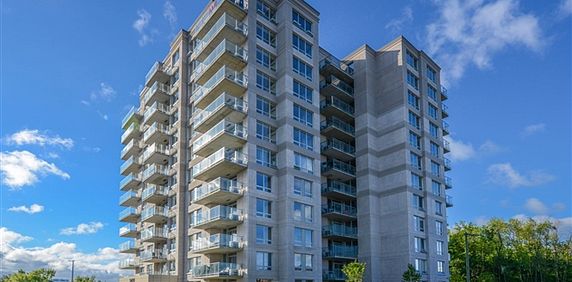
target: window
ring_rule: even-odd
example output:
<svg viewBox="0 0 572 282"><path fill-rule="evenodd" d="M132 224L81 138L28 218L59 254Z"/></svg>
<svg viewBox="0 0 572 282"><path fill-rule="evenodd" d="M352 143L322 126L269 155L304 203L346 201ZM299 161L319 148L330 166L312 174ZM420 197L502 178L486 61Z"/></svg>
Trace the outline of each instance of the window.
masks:
<svg viewBox="0 0 572 282"><path fill-rule="evenodd" d="M438 118L438 111L437 107L433 106L432 104L428 104L428 115L434 119L437 120Z"/></svg>
<svg viewBox="0 0 572 282"><path fill-rule="evenodd" d="M424 210L424 201L423 197L422 197L418 195L414 194L412 200L413 198L413 207L414 207L420 210Z"/></svg>
<svg viewBox="0 0 572 282"><path fill-rule="evenodd" d="M256 31L256 37L266 43L273 47L276 47L276 34L265 26L257 22Z"/></svg>
<svg viewBox="0 0 572 282"><path fill-rule="evenodd" d="M294 152L294 168L298 170L299 170L313 174L313 166L314 160L311 158L296 152Z"/></svg>
<svg viewBox="0 0 572 282"><path fill-rule="evenodd" d="M422 169L422 161L420 156L412 152L410 152L410 163L412 167L417 169L420 170Z"/></svg>
<svg viewBox="0 0 572 282"><path fill-rule="evenodd" d="M275 80L268 75L262 72L257 70L256 75L256 86L260 89L274 95L276 94L276 89Z"/></svg>
<svg viewBox="0 0 572 282"><path fill-rule="evenodd" d="M433 194L438 196L441 195L441 184L438 182L433 180L432 183L432 192Z"/></svg>
<svg viewBox="0 0 572 282"><path fill-rule="evenodd" d="M414 68L416 70L418 70L418 59L408 50L406 50L406 60L407 64Z"/></svg>
<svg viewBox="0 0 572 282"><path fill-rule="evenodd" d="M435 201L435 214L438 215L443 215L443 204L439 201Z"/></svg>
<svg viewBox="0 0 572 282"><path fill-rule="evenodd" d="M293 116L294 120L298 121L311 127L313 126L313 112L305 108L298 105L299 104L294 104L293 109Z"/></svg>
<svg viewBox="0 0 572 282"><path fill-rule="evenodd" d="M263 17L271 22L276 23L276 11L272 8L266 3L262 1L258 0L257 3L257 13Z"/></svg>
<svg viewBox="0 0 572 282"><path fill-rule="evenodd" d="M259 270L271 270L272 268L272 254L268 252L256 252L256 269Z"/></svg>
<svg viewBox="0 0 572 282"><path fill-rule="evenodd" d="M419 109L419 98L413 92L409 91L408 92L408 104L415 108L415 109Z"/></svg>
<svg viewBox="0 0 572 282"><path fill-rule="evenodd" d="M257 190L271 193L271 176L260 172L256 172L256 186Z"/></svg>
<svg viewBox="0 0 572 282"><path fill-rule="evenodd" d="M303 16L297 11L296 10L292 10L292 20L293 24L308 34L308 35L313 36L312 31L312 22L311 22Z"/></svg>
<svg viewBox="0 0 572 282"><path fill-rule="evenodd" d="M437 272L440 273L444 273L444 261L437 261Z"/></svg>
<svg viewBox="0 0 572 282"><path fill-rule="evenodd" d="M437 240L436 243L436 254L439 255L443 255L443 250L444 242L442 241Z"/></svg>
<svg viewBox="0 0 572 282"><path fill-rule="evenodd" d="M294 229L294 246L312 247L313 236L313 232L312 230L296 227Z"/></svg>
<svg viewBox="0 0 572 282"><path fill-rule="evenodd" d="M272 228L268 226L262 225L256 225L256 243L259 244L271 244L271 242L272 238L271 233Z"/></svg>
<svg viewBox="0 0 572 282"><path fill-rule="evenodd" d="M424 232L425 225L425 221L424 218L418 216L414 216L414 225L415 231Z"/></svg>
<svg viewBox="0 0 572 282"><path fill-rule="evenodd" d="M429 97L435 101L437 101L437 90L433 87L430 85L428 85L428 89L427 92Z"/></svg>
<svg viewBox="0 0 572 282"><path fill-rule="evenodd" d="M439 235L443 235L444 232L443 227L443 222L439 221L436 221L436 234Z"/></svg>
<svg viewBox="0 0 572 282"><path fill-rule="evenodd" d="M274 168L276 165L276 158L275 153L268 149L263 147L257 146L256 151L256 162L261 165Z"/></svg>
<svg viewBox="0 0 572 282"><path fill-rule="evenodd" d="M294 178L294 186L293 190L295 195L300 195L311 198L312 196L312 182L301 178L295 177Z"/></svg>
<svg viewBox="0 0 572 282"><path fill-rule="evenodd" d="M293 143L296 145L309 150L313 150L313 144L314 138L313 140L313 135L304 131L294 127L293 132Z"/></svg>
<svg viewBox="0 0 572 282"><path fill-rule="evenodd" d="M435 138L438 138L439 133L438 132L438 126L430 122L429 125L429 131L431 136Z"/></svg>
<svg viewBox="0 0 572 282"><path fill-rule="evenodd" d="M419 88L419 79L414 74L409 71L407 71L407 83L415 89L418 90Z"/></svg>
<svg viewBox="0 0 572 282"><path fill-rule="evenodd" d="M412 173L411 174L411 182L412 187L417 189L422 190L423 186L422 181L422 177L416 174Z"/></svg>
<svg viewBox="0 0 572 282"><path fill-rule="evenodd" d="M426 260L422 259L415 259L415 270L421 273L425 273L426 271Z"/></svg>
<svg viewBox="0 0 572 282"><path fill-rule="evenodd" d="M313 209L312 206L297 202L294 202L293 207L293 218L296 220L300 221L304 221L310 223L313 221L313 212L312 214Z"/></svg>
<svg viewBox="0 0 572 282"><path fill-rule="evenodd" d="M271 218L271 201L259 198L256 198L256 216L259 217L267 218Z"/></svg>
<svg viewBox="0 0 572 282"><path fill-rule="evenodd" d="M436 162L435 161L431 161L431 172L433 175L438 177L440 174L440 165Z"/></svg>
<svg viewBox="0 0 572 282"><path fill-rule="evenodd" d="M276 118L276 113L275 104L273 103L269 100L259 96L257 96L256 105L256 112L263 115L271 118L274 119Z"/></svg>
<svg viewBox="0 0 572 282"><path fill-rule="evenodd" d="M298 36L297 34L293 33L292 40L293 38L293 48L298 51L305 55L309 58L312 58L312 44Z"/></svg>
<svg viewBox="0 0 572 282"><path fill-rule="evenodd" d="M298 81L294 79L293 82L293 94L294 96L311 103L313 102L313 90L309 87Z"/></svg>
<svg viewBox="0 0 572 282"><path fill-rule="evenodd" d="M418 116L414 113L410 111L409 110L408 116L408 120L410 125L418 129L420 129L420 117Z"/></svg>
<svg viewBox="0 0 572 282"><path fill-rule="evenodd" d="M431 155L438 158L439 156L439 145L433 142L430 142L430 151Z"/></svg>
<svg viewBox="0 0 572 282"><path fill-rule="evenodd" d="M258 46L257 45L256 52L256 61L261 65L268 69L275 71L276 69L276 60L275 56L268 51Z"/></svg>
<svg viewBox="0 0 572 282"><path fill-rule="evenodd" d="M305 254L295 253L294 256L294 266L295 270L300 271L302 270L311 271L313 270L313 255L309 254Z"/></svg>
<svg viewBox="0 0 572 282"><path fill-rule="evenodd" d="M431 68L432 67L427 66L427 70L426 75L427 75L428 79L434 82L436 82L436 75L437 77L436 71Z"/></svg>
<svg viewBox="0 0 572 282"><path fill-rule="evenodd" d="M410 131L409 134L409 143L411 146L420 150L421 149L420 136Z"/></svg>
<svg viewBox="0 0 572 282"><path fill-rule="evenodd" d="M293 71L311 81L312 81L313 75L313 68L298 58L294 56L293 57Z"/></svg>
<svg viewBox="0 0 572 282"><path fill-rule="evenodd" d="M265 123L258 121L257 120L256 127L256 137L259 139L269 142L274 143L276 142L275 129L271 126Z"/></svg>
<svg viewBox="0 0 572 282"><path fill-rule="evenodd" d="M418 237L414 237L414 244L415 252L419 252L424 253L426 252L425 243L425 239L423 238Z"/></svg>
<svg viewBox="0 0 572 282"><path fill-rule="evenodd" d="M176 65L178 63L180 55L179 52L180 51L176 51L172 56L171 63L172 66Z"/></svg>

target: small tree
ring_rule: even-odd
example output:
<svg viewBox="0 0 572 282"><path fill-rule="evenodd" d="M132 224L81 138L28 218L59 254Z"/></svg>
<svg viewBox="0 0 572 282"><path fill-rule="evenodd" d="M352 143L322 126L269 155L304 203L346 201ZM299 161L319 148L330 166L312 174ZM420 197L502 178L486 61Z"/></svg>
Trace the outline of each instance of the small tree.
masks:
<svg viewBox="0 0 572 282"><path fill-rule="evenodd" d="M75 282L96 282L96 277L94 276L89 277L87 276L77 276L79 277L75 278Z"/></svg>
<svg viewBox="0 0 572 282"><path fill-rule="evenodd" d="M408 264L407 270L403 273L402 280L408 282L417 282L421 280L421 275L417 272L412 264Z"/></svg>
<svg viewBox="0 0 572 282"><path fill-rule="evenodd" d="M346 276L347 277L346 282L361 282L363 281L363 277L365 270L366 265L365 263L361 263L356 260L356 261L347 264L343 266L342 271Z"/></svg>

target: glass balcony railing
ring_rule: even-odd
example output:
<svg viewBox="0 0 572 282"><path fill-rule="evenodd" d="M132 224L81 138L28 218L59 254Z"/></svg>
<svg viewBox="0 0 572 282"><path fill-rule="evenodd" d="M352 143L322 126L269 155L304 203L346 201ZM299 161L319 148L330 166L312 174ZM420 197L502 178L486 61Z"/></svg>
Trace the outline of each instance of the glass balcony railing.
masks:
<svg viewBox="0 0 572 282"><path fill-rule="evenodd" d="M345 94L350 96L353 97L354 93L354 89L352 86L336 77L332 75L321 81L320 82L320 89L324 88L330 85L340 90L345 93Z"/></svg>
<svg viewBox="0 0 572 282"><path fill-rule="evenodd" d="M447 158L443 158L444 163L444 167L446 170L450 170L451 168L451 160Z"/></svg>
<svg viewBox="0 0 572 282"><path fill-rule="evenodd" d="M336 128L350 135L354 135L355 133L355 127L348 123L334 116L322 121L321 124L321 130L323 130L327 128L327 127L331 127Z"/></svg>
<svg viewBox="0 0 572 282"><path fill-rule="evenodd" d="M346 281L346 275L340 270L332 270L334 271L325 270L324 272L323 270L323 275L322 279L325 281Z"/></svg>
<svg viewBox="0 0 572 282"><path fill-rule="evenodd" d="M140 252L139 256L142 261L144 261L156 259L166 260L167 258L168 251L165 249L153 249L149 250L145 250L141 252Z"/></svg>
<svg viewBox="0 0 572 282"><path fill-rule="evenodd" d="M143 201L144 201L152 196L157 196L155 195L162 196L167 196L169 192L169 187L160 185L150 184L146 184L144 189L143 189L141 197Z"/></svg>
<svg viewBox="0 0 572 282"><path fill-rule="evenodd" d="M446 198L446 203L447 207L452 207L453 205L453 197L449 195L447 195Z"/></svg>
<svg viewBox="0 0 572 282"><path fill-rule="evenodd" d="M191 197L192 201L200 200L216 192L222 191L239 194L244 190L244 184L234 179L230 179L222 177L219 177L192 190L191 193Z"/></svg>
<svg viewBox="0 0 572 282"><path fill-rule="evenodd" d="M227 52L236 57L245 61L247 60L248 56L247 50L225 39L202 61L204 62L194 61L197 63L191 75L191 80L195 80L203 74L205 70L209 68L223 53Z"/></svg>
<svg viewBox="0 0 572 282"><path fill-rule="evenodd" d="M119 234L120 236L124 236L126 234L134 232L137 232L137 229L135 224L130 223L123 226L119 229Z"/></svg>
<svg viewBox="0 0 572 282"><path fill-rule="evenodd" d="M167 135L169 134L170 127L166 125L156 122L155 121L144 133L144 141L147 141L150 137L152 135L156 133L157 132Z"/></svg>
<svg viewBox="0 0 572 282"><path fill-rule="evenodd" d="M214 0L209 4L197 19L190 29L190 34L194 35L204 28L205 25L211 17L213 13L217 10L222 3L227 2L232 3L241 9L246 10L248 9L248 1L244 0Z"/></svg>
<svg viewBox="0 0 572 282"><path fill-rule="evenodd" d="M229 107L237 111L246 112L247 108L247 103L243 99L229 95L230 94L223 93L204 109L200 111L195 115L193 119L193 123L196 128L200 124L214 113L221 109L223 107Z"/></svg>
<svg viewBox="0 0 572 282"><path fill-rule="evenodd" d="M355 197L357 193L356 187L354 186L340 181L328 179L326 183L322 183L322 192L336 192L348 195L353 196Z"/></svg>
<svg viewBox="0 0 572 282"><path fill-rule="evenodd" d="M357 213L357 211L356 207L336 202L329 202L329 203L323 206L322 209L322 213L336 213L354 217Z"/></svg>
<svg viewBox="0 0 572 282"><path fill-rule="evenodd" d="M242 86L246 87L247 83L247 75L241 72L232 69L226 66L222 66L203 86L197 84L194 87L192 96L190 100L198 101L202 98L214 88L218 83L224 79L228 79Z"/></svg>
<svg viewBox="0 0 572 282"><path fill-rule="evenodd" d="M122 128L125 128L128 124L129 122L134 116L136 114L137 108L133 107L131 107L131 108L128 112L124 117L122 120Z"/></svg>
<svg viewBox="0 0 572 282"><path fill-rule="evenodd" d="M333 149L352 155L356 154L355 153L355 147L352 145L346 142L339 140L335 138L330 138L325 141L321 142L321 150L323 151L329 149Z"/></svg>
<svg viewBox="0 0 572 282"><path fill-rule="evenodd" d="M235 234L214 234L206 238L202 238L198 240L192 241L191 246L191 251L199 251L207 249L222 248L240 248L242 245L242 240Z"/></svg>
<svg viewBox="0 0 572 282"><path fill-rule="evenodd" d="M132 207L129 207L120 212L119 217L120 220L130 216L135 216L139 215L138 210Z"/></svg>
<svg viewBox="0 0 572 282"><path fill-rule="evenodd" d="M349 115L353 116L354 114L354 107L340 99L334 96L330 97L320 101L320 105L322 109L323 109L329 106L332 106L344 112Z"/></svg>
<svg viewBox="0 0 572 282"><path fill-rule="evenodd" d="M124 172L126 169L134 164L140 165L140 160L138 157L132 156L129 158L121 165L120 170L122 172Z"/></svg>
<svg viewBox="0 0 572 282"><path fill-rule="evenodd" d="M136 122L132 123L131 124L125 131L122 135L121 138L121 142L124 143L131 134L135 132L133 131L139 131L139 124Z"/></svg>
<svg viewBox="0 0 572 282"><path fill-rule="evenodd" d="M161 238L166 239L168 235L168 229L161 228L155 227L145 229L141 230L140 238L144 241L153 238Z"/></svg>
<svg viewBox="0 0 572 282"><path fill-rule="evenodd" d="M443 146L445 150L445 151L450 152L450 142L446 140L443 140Z"/></svg>
<svg viewBox="0 0 572 282"><path fill-rule="evenodd" d="M441 86L441 95L447 97L448 97L448 93L447 89L443 86Z"/></svg>
<svg viewBox="0 0 572 282"><path fill-rule="evenodd" d="M445 177L444 179L445 185L446 187L451 188L453 185L452 179L449 177Z"/></svg>
<svg viewBox="0 0 572 282"><path fill-rule="evenodd" d="M132 191L128 191L121 196L120 197L120 204L124 203L125 202L130 199L139 197L138 196L138 194L136 192Z"/></svg>
<svg viewBox="0 0 572 282"><path fill-rule="evenodd" d="M442 124L443 131L448 133L449 131L450 133L449 128L449 124L447 122L443 121Z"/></svg>
<svg viewBox="0 0 572 282"><path fill-rule="evenodd" d="M122 150L121 153L121 157L123 158L127 153L128 152L135 146L139 147L138 146L138 141L133 139L129 142L128 142Z"/></svg>
<svg viewBox="0 0 572 282"><path fill-rule="evenodd" d="M330 56L325 58L321 60L319 65L321 69L327 65L331 65L342 71L348 75L351 76L354 74L354 70L352 66L345 63L334 57Z"/></svg>
<svg viewBox="0 0 572 282"><path fill-rule="evenodd" d="M194 278L206 277L215 276L224 277L228 276L231 277L238 276L242 276L242 267L235 263L218 262L212 263L204 265L198 265L191 268L188 274Z"/></svg>
<svg viewBox="0 0 572 282"><path fill-rule="evenodd" d="M155 62L148 72L145 77L145 81L149 81L149 80L155 72L162 69L162 63L160 62Z"/></svg>
<svg viewBox="0 0 572 282"><path fill-rule="evenodd" d="M143 181L147 180L149 177L155 174L159 174L163 176L168 176L169 174L169 167L164 165L152 164L145 169L142 174Z"/></svg>
<svg viewBox="0 0 572 282"><path fill-rule="evenodd" d="M345 162L336 159L332 159L322 163L322 172L324 172L330 170L334 170L342 172L347 174L354 175L355 175L355 166Z"/></svg>
<svg viewBox="0 0 572 282"><path fill-rule="evenodd" d="M170 210L166 207L152 206L154 207L148 207L144 209L143 210L141 213L141 220L143 221L153 216L160 216L167 217L168 215L168 210Z"/></svg>
<svg viewBox="0 0 572 282"><path fill-rule="evenodd" d="M232 207L221 205L208 209L207 209L200 213L198 213L194 216L191 216L191 226L198 226L210 222L220 220L226 220L239 221L242 214L242 210Z"/></svg>
<svg viewBox="0 0 572 282"><path fill-rule="evenodd" d="M248 161L247 155L233 149L228 149L223 147L203 160L198 163L192 167L192 175L197 175L208 169L214 165L224 160L238 164L246 165Z"/></svg>
<svg viewBox="0 0 572 282"><path fill-rule="evenodd" d="M129 249L134 249L136 248L135 241L131 240L120 244L119 247L120 252L122 251L131 250Z"/></svg>
<svg viewBox="0 0 572 282"><path fill-rule="evenodd" d="M148 88L143 96L142 103L143 104L147 104L147 103L153 95L155 95L157 91L159 91L165 94L169 95L170 93L170 88L169 86L162 83L156 81L152 86Z"/></svg>
<svg viewBox="0 0 572 282"><path fill-rule="evenodd" d="M121 180L120 185L121 188L125 187L128 184L134 181L135 182L139 182L140 180L139 174L135 173L131 173L129 174Z"/></svg>
<svg viewBox="0 0 572 282"><path fill-rule="evenodd" d="M357 246L331 246L323 249L323 256L326 257L335 257L352 258L357 257L358 251L358 250Z"/></svg>
<svg viewBox="0 0 572 282"><path fill-rule="evenodd" d="M334 236L349 237L356 238L357 236L357 227L348 226L339 224L334 224L330 225L327 225L322 228L322 232L323 236Z"/></svg>
<svg viewBox="0 0 572 282"><path fill-rule="evenodd" d="M168 115L170 113L171 109L171 107L164 104L156 101L149 107L145 110L143 118L145 122L146 121L156 112L159 111L164 113Z"/></svg>
<svg viewBox="0 0 572 282"><path fill-rule="evenodd" d="M194 147L194 151L198 151L202 147L210 142L215 138L224 133L229 134L235 136L239 138L246 138L246 132L244 127L240 124L236 124L229 121L223 119L223 120L218 123L196 140L193 145Z"/></svg>
<svg viewBox="0 0 572 282"><path fill-rule="evenodd" d="M198 56L217 34L226 26L230 27L232 29L245 35L246 36L248 32L247 24L241 22L237 20L233 17L225 13L217 21L205 35L200 39L195 40L193 43L193 48L191 58L193 60Z"/></svg>
<svg viewBox="0 0 572 282"><path fill-rule="evenodd" d="M169 155L171 150L171 147L166 145L155 143L151 144L153 145L147 147L143 152L142 157L143 161L147 160L151 155L155 153L159 153L165 155Z"/></svg>
<svg viewBox="0 0 572 282"><path fill-rule="evenodd" d="M124 259L120 261L119 262L119 268L123 269L128 268L133 268L137 266L138 265L138 261L132 258L128 258L130 259Z"/></svg>

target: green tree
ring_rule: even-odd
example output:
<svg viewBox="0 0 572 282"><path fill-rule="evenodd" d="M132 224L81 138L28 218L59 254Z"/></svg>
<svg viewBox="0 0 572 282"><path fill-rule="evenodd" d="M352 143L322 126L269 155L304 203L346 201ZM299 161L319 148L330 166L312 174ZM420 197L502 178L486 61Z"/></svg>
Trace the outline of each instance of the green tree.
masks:
<svg viewBox="0 0 572 282"><path fill-rule="evenodd" d="M357 261L354 261L343 266L342 271L346 276L347 277L346 282L362 282L363 280L363 276L365 271L366 265L365 263L361 263Z"/></svg>
<svg viewBox="0 0 572 282"><path fill-rule="evenodd" d="M50 282L55 275L55 270L49 269L38 269L27 273L23 270L19 270L18 272L5 276L0 279L1 282Z"/></svg>
<svg viewBox="0 0 572 282"><path fill-rule="evenodd" d="M417 272L412 264L408 264L407 270L403 273L402 280L406 282L417 282L421 280L421 275Z"/></svg>
<svg viewBox="0 0 572 282"><path fill-rule="evenodd" d="M94 276L89 277L87 276L79 276L74 279L74 282L96 282L96 277Z"/></svg>

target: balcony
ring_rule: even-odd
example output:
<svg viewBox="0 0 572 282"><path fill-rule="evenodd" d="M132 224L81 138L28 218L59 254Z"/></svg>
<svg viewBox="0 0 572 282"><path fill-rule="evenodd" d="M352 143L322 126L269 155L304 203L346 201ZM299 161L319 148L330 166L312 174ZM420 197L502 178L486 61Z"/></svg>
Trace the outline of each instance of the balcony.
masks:
<svg viewBox="0 0 572 282"><path fill-rule="evenodd" d="M193 204L207 205L212 204L227 204L235 201L242 196L245 189L244 185L236 180L227 179L227 178L220 177L210 182L202 184L202 185L195 188L191 191L191 200Z"/></svg>
<svg viewBox="0 0 572 282"><path fill-rule="evenodd" d="M122 253L129 253L133 254L137 253L138 249L138 247L136 247L135 241L131 240L129 240L119 245L119 252Z"/></svg>
<svg viewBox="0 0 572 282"><path fill-rule="evenodd" d="M322 195L328 197L328 198L344 200L351 199L355 199L357 194L355 186L342 182L328 179L326 183L322 183L321 191L322 189Z"/></svg>
<svg viewBox="0 0 572 282"><path fill-rule="evenodd" d="M141 149L139 145L139 141L134 139L131 139L127 145L122 149L121 154L121 159L124 160L125 160L134 155L140 152Z"/></svg>
<svg viewBox="0 0 572 282"><path fill-rule="evenodd" d="M442 119L444 119L448 117L449 116L448 111L448 106L442 103L441 105Z"/></svg>
<svg viewBox="0 0 572 282"><path fill-rule="evenodd" d="M167 123L169 120L171 109L171 107L157 101L155 101L152 105L145 110L143 117L143 124L148 125L148 124L152 124L154 122Z"/></svg>
<svg viewBox="0 0 572 282"><path fill-rule="evenodd" d="M224 146L232 148L237 148L242 146L246 141L247 133L245 128L240 124L236 124L225 119L221 121L204 134L203 134L193 142L193 153L200 156L208 156L218 149Z"/></svg>
<svg viewBox="0 0 572 282"><path fill-rule="evenodd" d="M443 121L442 124L443 134L444 136L449 135L450 132L449 125L447 122Z"/></svg>
<svg viewBox="0 0 572 282"><path fill-rule="evenodd" d="M210 54L202 62L198 61L195 61L193 72L191 74L190 80L196 83L201 84L205 83L214 73L222 67L227 66L231 67L233 69L241 69L245 67L248 57L248 51L226 39L224 39L218 46L214 48Z"/></svg>
<svg viewBox="0 0 572 282"><path fill-rule="evenodd" d="M242 211L232 207L221 205L208 209L203 209L203 211L196 214L196 216L191 216L191 228L200 229L211 229L213 228L222 229L234 227L238 225L242 222Z"/></svg>
<svg viewBox="0 0 572 282"><path fill-rule="evenodd" d="M138 122L140 118L140 116L138 112L138 109L134 107L131 107L131 108L125 116L122 121L122 128L125 129L129 127L133 122Z"/></svg>
<svg viewBox="0 0 572 282"><path fill-rule="evenodd" d="M246 168L248 160L247 155L236 150L223 147L211 155L201 161L192 167L192 176L196 179L206 181L208 181L218 177L229 177L234 176Z"/></svg>
<svg viewBox="0 0 572 282"><path fill-rule="evenodd" d="M204 132L209 129L224 118L236 122L240 121L246 116L247 110L247 103L241 98L235 97L225 93L223 93L204 109L197 112L194 116L191 121L193 124L193 129L200 132Z"/></svg>
<svg viewBox="0 0 572 282"><path fill-rule="evenodd" d="M166 249L153 249L149 250L145 250L141 252L139 256L141 261L144 262L157 263L166 262L167 260L167 253L168 253Z"/></svg>
<svg viewBox="0 0 572 282"><path fill-rule="evenodd" d="M349 143L334 138L330 138L325 141L321 142L321 153L326 156L342 160L347 161L351 160L355 158L355 147Z"/></svg>
<svg viewBox="0 0 572 282"><path fill-rule="evenodd" d="M130 259L126 259L119 261L119 268L122 269L126 270L129 269L136 269L138 266L139 265L137 260L132 258L128 258Z"/></svg>
<svg viewBox="0 0 572 282"><path fill-rule="evenodd" d="M119 235L120 237L137 238L138 234L137 228L135 224L129 223L131 224L127 224L119 229Z"/></svg>
<svg viewBox="0 0 572 282"><path fill-rule="evenodd" d="M355 178L355 166L349 163L344 162L336 159L330 159L322 163L321 168L322 176L323 176L337 180L346 181Z"/></svg>
<svg viewBox="0 0 572 282"><path fill-rule="evenodd" d="M443 158L444 163L444 167L445 171L450 171L452 168L451 164L451 160L447 158Z"/></svg>
<svg viewBox="0 0 572 282"><path fill-rule="evenodd" d="M143 171L142 176L143 181L144 181L148 183L161 184L165 184L167 181L167 179L170 175L169 169L167 166L154 164L149 166Z"/></svg>
<svg viewBox="0 0 572 282"><path fill-rule="evenodd" d="M208 53L212 51L213 47L211 47L225 39L227 39L233 42L240 43L244 42L248 33L247 24L241 22L225 12L217 21L207 33L201 39L196 39L191 43L193 44L192 49L191 60L204 60Z"/></svg>
<svg viewBox="0 0 572 282"><path fill-rule="evenodd" d="M197 108L204 108L211 103L221 94L225 93L241 97L246 90L248 81L247 75L241 72L237 71L223 65L204 85L193 84L193 90L191 98Z"/></svg>
<svg viewBox="0 0 572 282"><path fill-rule="evenodd" d="M233 253L238 251L242 249L243 245L242 239L241 239L235 234L214 234L206 238L202 238L191 242L190 250L192 253L211 254L220 254Z"/></svg>
<svg viewBox="0 0 572 282"><path fill-rule="evenodd" d="M215 20L220 18L224 14L228 14L234 18L241 19L245 17L248 7L248 1L240 0L217 0L210 2L190 28L189 33L194 37L204 38L206 32L214 28L212 27L216 24Z"/></svg>
<svg viewBox="0 0 572 282"><path fill-rule="evenodd" d="M161 123L155 122L149 127L145 130L143 138L144 142L148 144L157 143L167 143L167 142L169 138L169 133L170 127L166 125Z"/></svg>
<svg viewBox="0 0 572 282"><path fill-rule="evenodd" d="M330 56L323 59L319 62L320 73L325 76L329 74L342 78L347 81L351 82L353 79L354 70L352 66L343 62L336 58Z"/></svg>
<svg viewBox="0 0 572 282"><path fill-rule="evenodd" d="M120 189L123 191L131 190L132 189L137 188L137 187L140 183L140 179L139 174L135 173L130 173L130 174L123 178L120 183Z"/></svg>
<svg viewBox="0 0 572 282"><path fill-rule="evenodd" d="M445 185L446 189L451 189L453 186L452 179L449 177L445 177L444 180Z"/></svg>
<svg viewBox="0 0 572 282"><path fill-rule="evenodd" d="M153 206L145 208L144 208L141 214L141 221L145 222L154 223L163 223L167 222L168 214L168 209L167 207L159 206Z"/></svg>
<svg viewBox="0 0 572 282"><path fill-rule="evenodd" d="M335 96L344 101L349 103L353 101L354 93L354 89L349 83L345 82L334 76L328 76L324 80L320 81L320 94L321 94L327 97Z"/></svg>
<svg viewBox="0 0 572 282"><path fill-rule="evenodd" d="M147 106L151 105L156 102L159 102L165 104L169 102L171 88L167 85L159 82L155 82L155 83L145 90L142 98L142 105L147 105Z"/></svg>
<svg viewBox="0 0 572 282"><path fill-rule="evenodd" d="M140 135L140 127L138 123L139 122L132 122L122 135L121 138L121 142L122 144L126 144L131 141L132 141L132 139Z"/></svg>
<svg viewBox="0 0 572 282"><path fill-rule="evenodd" d="M354 117L354 112L355 112L354 108L351 104L344 101L334 96L330 96L320 101L320 109L321 109L320 113L327 116L336 115L334 116L340 117L347 121L352 121Z"/></svg>
<svg viewBox="0 0 572 282"><path fill-rule="evenodd" d="M327 137L331 138L335 138L341 140L349 141L354 139L355 134L355 130L354 126L334 116L320 122L321 128L321 133Z"/></svg>
<svg viewBox="0 0 572 282"><path fill-rule="evenodd" d="M140 162L140 158L135 156L132 156L128 159L121 165L120 170L120 174L123 175L128 175L132 173L138 172L140 169L141 164Z"/></svg>
<svg viewBox="0 0 572 282"><path fill-rule="evenodd" d="M330 202L322 207L322 215L329 218L333 220L356 220L357 211L356 207L336 202Z"/></svg>
<svg viewBox="0 0 572 282"><path fill-rule="evenodd" d="M158 205L161 205L166 203L169 191L169 188L165 186L158 185L152 184L146 184L145 187L142 192L141 197L141 201L144 203L150 203Z"/></svg>
<svg viewBox="0 0 572 282"><path fill-rule="evenodd" d="M323 272L323 281L346 281L346 277L344 273L340 270L327 271L327 270Z"/></svg>
<svg viewBox="0 0 572 282"><path fill-rule="evenodd" d="M141 157L143 163L148 164L167 164L171 153L171 147L157 143L153 143L153 144L147 147L144 151Z"/></svg>
<svg viewBox="0 0 572 282"><path fill-rule="evenodd" d="M441 100L444 101L448 99L448 92L446 88L442 86L441 87L441 92L440 90L441 96Z"/></svg>
<svg viewBox="0 0 572 282"><path fill-rule="evenodd" d="M165 71L165 67L164 69L163 63L156 61L146 75L145 80L146 86L150 86L155 82L159 81L160 82L166 82L169 80L169 76Z"/></svg>
<svg viewBox="0 0 572 282"><path fill-rule="evenodd" d="M331 247L323 249L322 257L328 259L341 259L354 260L356 259L358 254L358 250L357 246L331 246Z"/></svg>
<svg viewBox="0 0 572 282"><path fill-rule="evenodd" d="M122 195L119 202L121 206L125 206L130 207L128 206L135 207L136 207L139 203L140 198L137 192L133 191L128 191Z"/></svg>
<svg viewBox="0 0 572 282"><path fill-rule="evenodd" d="M329 239L357 239L358 234L357 233L357 227L348 226L339 224L333 224L331 225L327 225L322 228L322 236Z"/></svg>
<svg viewBox="0 0 572 282"><path fill-rule="evenodd" d="M448 195L446 197L446 207L453 207L453 197Z"/></svg>
<svg viewBox="0 0 572 282"><path fill-rule="evenodd" d="M141 230L141 242L158 243L163 243L167 241L168 234L168 230L163 228L153 227Z"/></svg>
<svg viewBox="0 0 572 282"><path fill-rule="evenodd" d="M443 140L443 143L444 153L449 153L450 151L450 142L446 140Z"/></svg>
<svg viewBox="0 0 572 282"><path fill-rule="evenodd" d="M129 207L120 212L119 217L119 221L124 222L133 223L137 223L140 217L138 210L132 207Z"/></svg>
<svg viewBox="0 0 572 282"><path fill-rule="evenodd" d="M222 280L231 279L240 279L243 275L244 271L241 266L235 263L217 262L203 265L199 265L192 267L188 273L187 280L203 279L218 279Z"/></svg>

